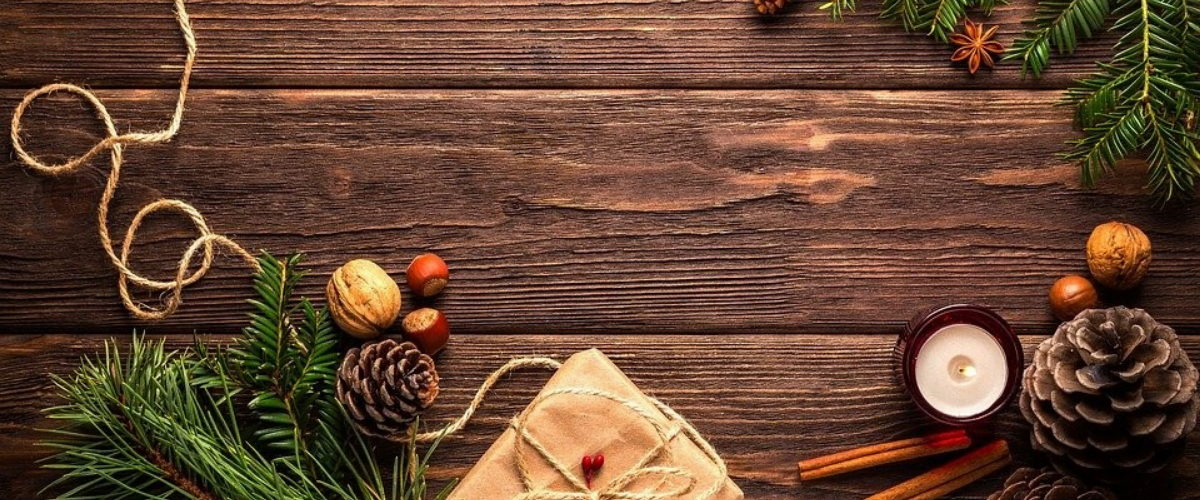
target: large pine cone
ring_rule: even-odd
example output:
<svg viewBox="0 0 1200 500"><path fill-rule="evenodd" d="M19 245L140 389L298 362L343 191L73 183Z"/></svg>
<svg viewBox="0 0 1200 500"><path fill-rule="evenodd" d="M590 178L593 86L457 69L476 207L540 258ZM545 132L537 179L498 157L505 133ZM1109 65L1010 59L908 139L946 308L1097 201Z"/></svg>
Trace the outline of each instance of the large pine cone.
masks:
<svg viewBox="0 0 1200 500"><path fill-rule="evenodd" d="M1198 372L1181 348L1174 330L1157 322L1142 309L1116 308L1085 310L1073 320L1062 324L1053 336L1041 343L1030 366L1026 369L1020 404L1023 415L1033 426L1032 441L1035 449L1048 453L1058 467L1098 481L1108 483L1129 480L1160 470L1181 452L1187 435L1196 425L1197 403L1196 397Z"/></svg>
<svg viewBox="0 0 1200 500"><path fill-rule="evenodd" d="M1021 468L1014 472L1006 481L1003 488L989 496L986 500L1117 500L1116 496L1108 490L1090 487L1074 477L1065 476L1051 469Z"/></svg>
<svg viewBox="0 0 1200 500"><path fill-rule="evenodd" d="M439 379L433 359L422 353L414 344L407 342L401 344L389 339L348 350L338 373L337 395L358 428L364 433L379 436L386 436L401 432L433 403L439 392Z"/></svg>

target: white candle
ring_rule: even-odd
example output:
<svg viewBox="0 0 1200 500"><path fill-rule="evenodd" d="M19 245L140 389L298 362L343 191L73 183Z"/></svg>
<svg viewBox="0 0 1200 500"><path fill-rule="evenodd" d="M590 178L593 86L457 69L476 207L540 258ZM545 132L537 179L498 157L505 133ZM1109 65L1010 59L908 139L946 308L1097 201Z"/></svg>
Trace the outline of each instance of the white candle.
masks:
<svg viewBox="0 0 1200 500"><path fill-rule="evenodd" d="M1004 395L1009 374L1005 352L994 336L982 328L969 324L958 323L946 326L933 333L916 354L915 377L917 389L928 404L935 410L955 418L969 418L986 412Z"/></svg>

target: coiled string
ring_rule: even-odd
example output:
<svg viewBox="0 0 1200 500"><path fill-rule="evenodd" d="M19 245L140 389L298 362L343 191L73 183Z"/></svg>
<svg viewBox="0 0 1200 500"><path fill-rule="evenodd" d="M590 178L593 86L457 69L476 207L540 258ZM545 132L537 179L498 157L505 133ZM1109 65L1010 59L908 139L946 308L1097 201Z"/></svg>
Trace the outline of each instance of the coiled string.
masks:
<svg viewBox="0 0 1200 500"><path fill-rule="evenodd" d="M201 279L210 270L214 257L214 247L220 245L238 254L257 271L258 264L254 256L228 237L212 232L199 211L193 206L181 200L161 199L143 206L132 220L123 240L120 255L116 253L108 228L109 207L118 186L125 144L157 144L169 142L180 129L189 83L197 52L195 36L183 0L174 0L175 13L187 50L177 102L169 126L161 131L118 134L112 117L100 99L92 92L76 85L56 83L44 86L28 93L16 109L12 118L11 141L18 159L33 171L50 176L62 176L78 170L96 156L108 150L111 167L97 211L97 219L101 244L118 273L118 289L125 308L141 320L160 320L173 314L181 304L183 289ZM26 111L36 99L58 92L75 94L90 104L96 115L104 124L106 136L82 155L59 164L45 164L26 151L21 138L21 121ZM138 274L129 266L129 255L139 228L146 216L159 211L174 211L186 215L199 232L181 258L174 279L167 281L151 279ZM157 308L133 301L129 283L144 289L169 293L161 307ZM189 275L188 270L194 257L202 249L203 258L198 268Z"/></svg>

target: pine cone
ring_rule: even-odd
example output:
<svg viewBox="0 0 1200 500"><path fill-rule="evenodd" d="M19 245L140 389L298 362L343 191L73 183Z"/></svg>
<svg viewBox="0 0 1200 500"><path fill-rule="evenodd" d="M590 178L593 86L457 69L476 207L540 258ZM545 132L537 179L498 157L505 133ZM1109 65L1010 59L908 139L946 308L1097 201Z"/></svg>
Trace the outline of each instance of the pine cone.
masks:
<svg viewBox="0 0 1200 500"><path fill-rule="evenodd" d="M1101 488L1092 488L1074 477L1066 476L1048 468L1040 470L1032 468L1021 468L1014 472L1006 481L1003 488L989 496L986 500L1117 500L1116 496L1109 491Z"/></svg>
<svg viewBox="0 0 1200 500"><path fill-rule="evenodd" d="M759 13L765 15L772 15L776 14L786 6L788 0L755 0L754 3Z"/></svg>
<svg viewBox="0 0 1200 500"><path fill-rule="evenodd" d="M1025 372L1020 405L1024 417L1031 423L1033 448L1048 453L1056 466L1107 484L1137 478L1162 469L1182 451L1186 436L1196 425L1198 372L1181 348L1174 330L1157 322L1141 309L1118 308L1085 310L1073 320L1062 324L1052 337L1042 342Z"/></svg>
<svg viewBox="0 0 1200 500"><path fill-rule="evenodd" d="M386 436L401 432L433 403L439 392L439 379L433 359L419 351L414 344L407 342L400 344L388 339L348 350L338 373L337 395L358 428L367 435Z"/></svg>

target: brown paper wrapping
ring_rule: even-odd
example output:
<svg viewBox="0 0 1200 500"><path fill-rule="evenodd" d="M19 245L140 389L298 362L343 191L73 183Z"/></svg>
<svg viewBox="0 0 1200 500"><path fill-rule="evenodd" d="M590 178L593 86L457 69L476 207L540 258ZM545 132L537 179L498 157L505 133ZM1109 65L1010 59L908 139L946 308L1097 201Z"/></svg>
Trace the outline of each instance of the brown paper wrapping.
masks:
<svg viewBox="0 0 1200 500"><path fill-rule="evenodd" d="M635 468L648 453L663 441L648 418L654 419L667 429L677 429L680 423L671 420L645 395L599 350L593 349L571 356L548 382L534 402L517 417L528 434L565 468L582 480L580 461L584 455L604 453L606 463L593 479L592 492L610 489L611 482ZM547 497L561 497L560 492L588 496L521 438L511 425L463 478L447 500L507 500L534 491L546 492ZM721 470L720 466L684 433L669 440L662 454L646 466L684 471L693 486L683 495L670 496L670 500L742 500L743 493ZM682 480L675 476L648 473L619 488L625 493L651 493L678 490ZM525 485L518 467L518 444L528 472L529 488ZM627 403L594 394L613 395ZM564 393L574 389L581 393ZM715 488L715 494L704 497Z"/></svg>

